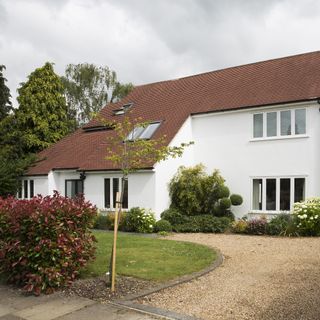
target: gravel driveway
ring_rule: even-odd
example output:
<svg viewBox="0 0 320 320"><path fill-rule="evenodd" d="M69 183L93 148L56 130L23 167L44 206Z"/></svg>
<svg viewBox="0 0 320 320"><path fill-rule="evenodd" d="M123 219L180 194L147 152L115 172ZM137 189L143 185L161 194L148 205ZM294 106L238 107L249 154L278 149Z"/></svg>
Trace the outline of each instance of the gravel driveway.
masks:
<svg viewBox="0 0 320 320"><path fill-rule="evenodd" d="M208 274L198 279L148 296L144 303L204 319L320 319L320 238L284 238L253 236L204 234L178 234L170 238L177 240L190 241L207 245L220 249L225 259L222 265Z"/></svg>

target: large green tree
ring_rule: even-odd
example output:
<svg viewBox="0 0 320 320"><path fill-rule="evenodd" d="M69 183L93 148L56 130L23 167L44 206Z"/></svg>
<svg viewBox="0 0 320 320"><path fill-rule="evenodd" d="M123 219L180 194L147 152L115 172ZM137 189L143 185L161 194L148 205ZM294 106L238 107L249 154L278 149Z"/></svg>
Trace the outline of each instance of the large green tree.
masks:
<svg viewBox="0 0 320 320"><path fill-rule="evenodd" d="M11 96L9 88L6 85L6 81L8 80L4 77L3 73L3 69L4 71L5 67L4 65L0 65L0 121L2 121L9 113L12 109L12 104L10 100Z"/></svg>
<svg viewBox="0 0 320 320"><path fill-rule="evenodd" d="M107 67L99 67L93 64L83 63L81 64L68 64L65 71L65 75L61 78L65 88L65 96L68 104L70 117L76 117L78 126L79 125L86 123L104 106L109 102L113 102L122 98L128 94L132 90L133 86L131 83L125 84L120 83L117 79L116 72L111 70Z"/></svg>
<svg viewBox="0 0 320 320"><path fill-rule="evenodd" d="M28 77L28 82L22 83L18 91L19 95L17 99L19 103L19 107L16 112L16 118L17 128L23 135L25 146L26 153L35 153L40 151L59 140L68 133L70 132L73 126L72 121L68 116L68 111L66 101L64 95L64 87L60 78L54 71L52 63L47 62L44 66L33 71Z"/></svg>

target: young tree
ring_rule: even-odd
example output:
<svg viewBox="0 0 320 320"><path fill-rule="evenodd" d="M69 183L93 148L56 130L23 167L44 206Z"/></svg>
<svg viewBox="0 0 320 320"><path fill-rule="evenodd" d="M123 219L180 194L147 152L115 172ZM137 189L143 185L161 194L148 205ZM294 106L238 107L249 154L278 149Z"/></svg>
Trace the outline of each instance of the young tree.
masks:
<svg viewBox="0 0 320 320"><path fill-rule="evenodd" d="M60 78L54 71L52 63L47 62L43 67L37 69L29 75L27 83L22 83L18 91L19 95L17 99L19 103L19 108L16 112L17 129L23 133L27 152L35 153L40 151L59 140L69 132L73 122L67 117L67 107L64 95L64 88Z"/></svg>
<svg viewBox="0 0 320 320"><path fill-rule="evenodd" d="M143 122L141 118L130 119L130 113L129 111L123 116L123 120L119 122L112 122L106 123L107 126L111 126L113 128L114 134L107 137L107 152L106 159L111 161L115 166L121 168L122 176L122 189L120 193L120 204L119 212L121 213L123 201L124 187L127 182L129 174L141 169L152 166L156 163L171 158L181 157L186 147L190 146L194 142L182 143L178 146L169 146L167 143L167 137L164 135L156 139L149 137L146 139L141 138L147 130L152 131L150 122ZM112 262L111 269L115 270L115 250L112 250ZM113 280L112 283L114 283L115 273L110 272ZM120 215L115 223L117 227L119 223ZM116 245L116 232L115 235L114 249Z"/></svg>
<svg viewBox="0 0 320 320"><path fill-rule="evenodd" d="M10 100L11 96L9 88L6 85L6 81L8 80L4 77L3 73L3 69L4 71L5 67L4 65L0 65L0 121L2 121L9 113L12 109L12 104Z"/></svg>
<svg viewBox="0 0 320 320"><path fill-rule="evenodd" d="M131 83L127 84L121 84L117 79L116 73L107 67L99 67L93 64L83 63L78 65L70 64L66 67L65 76L61 78L65 89L65 95L68 105L70 115L76 117L78 126L92 119L92 115L96 113L109 102L112 102L125 96L132 90L133 86Z"/></svg>

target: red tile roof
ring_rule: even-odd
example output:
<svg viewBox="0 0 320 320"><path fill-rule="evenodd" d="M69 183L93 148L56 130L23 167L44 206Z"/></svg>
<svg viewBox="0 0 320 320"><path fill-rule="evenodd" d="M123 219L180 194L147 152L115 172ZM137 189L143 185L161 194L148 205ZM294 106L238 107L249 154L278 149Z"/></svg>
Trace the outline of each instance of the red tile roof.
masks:
<svg viewBox="0 0 320 320"><path fill-rule="evenodd" d="M155 136L167 135L170 142L183 123L190 114L209 112L223 111L289 102L311 100L320 97L320 51L244 65L173 80L137 86L128 96L118 103L108 105L102 109L101 114L108 119L115 119L122 116L114 116L112 111L119 108L125 103L133 102L132 115L136 117L141 117L149 121L163 121ZM39 157L44 159L29 169L28 175L41 174L46 174L53 169L77 168L81 170L106 170L117 169L109 162L104 159L106 152L106 135L112 134L112 131L100 131L86 132L82 128L78 130L40 153ZM93 119L86 127L94 127L100 124Z"/></svg>

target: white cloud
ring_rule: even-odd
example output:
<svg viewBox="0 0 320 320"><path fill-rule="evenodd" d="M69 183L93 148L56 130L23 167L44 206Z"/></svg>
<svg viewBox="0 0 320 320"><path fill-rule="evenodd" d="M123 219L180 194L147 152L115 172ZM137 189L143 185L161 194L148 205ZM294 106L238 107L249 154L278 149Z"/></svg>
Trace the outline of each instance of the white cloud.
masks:
<svg viewBox="0 0 320 320"><path fill-rule="evenodd" d="M56 63L56 71L62 75L67 63L91 62L100 65L107 65L116 71L120 80L137 84L168 79L217 69L230 66L320 49L317 43L320 31L320 3L315 0L274 0L270 1L240 0L134 0L58 0L0 0L0 64L7 65L6 75L13 96L19 83L26 80L28 74L48 61Z"/></svg>

